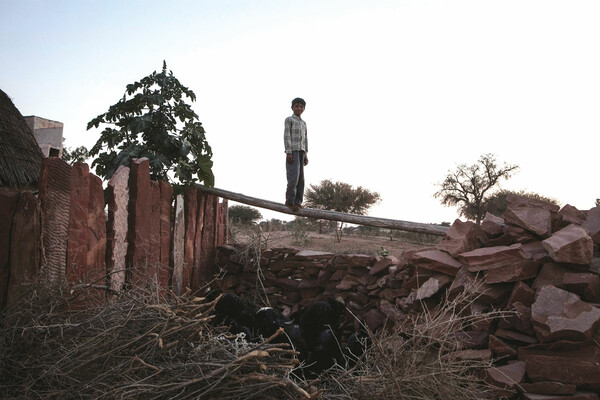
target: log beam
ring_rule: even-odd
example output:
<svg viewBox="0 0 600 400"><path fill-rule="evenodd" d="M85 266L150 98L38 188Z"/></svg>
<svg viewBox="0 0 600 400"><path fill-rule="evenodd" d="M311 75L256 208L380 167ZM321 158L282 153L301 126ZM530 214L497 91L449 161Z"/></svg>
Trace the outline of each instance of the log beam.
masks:
<svg viewBox="0 0 600 400"><path fill-rule="evenodd" d="M197 184L198 190L241 203L271 210L287 214L318 219L337 221L355 224L386 228L399 230L440 236L444 236L449 228L445 226L433 224L428 224L366 216L324 210L320 210L305 208L301 209L296 212L292 212L288 207L283 204L244 195L216 188L210 188L203 185Z"/></svg>

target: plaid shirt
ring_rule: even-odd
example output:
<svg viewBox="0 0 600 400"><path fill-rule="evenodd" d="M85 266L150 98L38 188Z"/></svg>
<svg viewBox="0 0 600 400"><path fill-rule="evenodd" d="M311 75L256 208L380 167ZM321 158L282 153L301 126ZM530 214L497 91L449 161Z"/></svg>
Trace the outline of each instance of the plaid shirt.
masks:
<svg viewBox="0 0 600 400"><path fill-rule="evenodd" d="M284 138L285 152L289 154L293 151L302 150L306 152L308 151L307 140L307 129L305 121L295 115L286 118L285 123Z"/></svg>

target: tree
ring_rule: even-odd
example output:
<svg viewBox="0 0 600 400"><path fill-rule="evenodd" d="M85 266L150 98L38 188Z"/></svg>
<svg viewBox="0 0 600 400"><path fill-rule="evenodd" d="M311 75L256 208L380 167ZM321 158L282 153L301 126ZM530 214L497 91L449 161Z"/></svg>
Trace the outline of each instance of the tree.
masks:
<svg viewBox="0 0 600 400"><path fill-rule="evenodd" d="M240 205L232 205L228 210L229 219L235 223L239 223L245 225L252 225L256 221L262 219L262 214L256 209L248 206Z"/></svg>
<svg viewBox="0 0 600 400"><path fill-rule="evenodd" d="M523 190L518 191L504 190L499 190L493 194L488 197L486 202L485 211L497 216L502 216L507 207L507 203L506 199L509 194L513 194L518 196L527 198L532 199L545 201L559 206L559 203L556 199L550 198L531 192L526 192Z"/></svg>
<svg viewBox="0 0 600 400"><path fill-rule="evenodd" d="M323 180L319 185L310 185L305 194L307 206L317 209L364 215L370 207L381 200L379 193L360 187L354 188L349 184L341 182L333 182L330 180ZM341 241L343 229L343 221L336 225L336 236L338 241Z"/></svg>
<svg viewBox="0 0 600 400"><path fill-rule="evenodd" d="M164 63L162 71L153 73L132 84L127 85L123 98L113 105L109 107L108 111L91 120L86 129L98 128L100 124L107 124L101 134L100 138L90 150L90 156L97 156L93 162L97 174L107 179L111 177L121 164L129 166L132 158L148 157L150 164L151 179L168 181L172 179L171 175L184 185L198 181L203 182L208 186L214 186L214 176L212 170L212 151L206 139L204 130L197 115L186 102L186 98L195 101L196 97L193 91L182 85Z"/></svg>
<svg viewBox="0 0 600 400"><path fill-rule="evenodd" d="M88 149L84 146L80 146L73 149L69 147L64 147L64 139L63 144L62 159L70 165L73 165L74 162L84 162L90 157Z"/></svg>
<svg viewBox="0 0 600 400"><path fill-rule="evenodd" d="M509 165L505 163L500 167L496 164L495 156L492 154L483 154L475 164L468 166L464 164L459 165L454 171L449 171L444 181L438 185L442 188L434 194L434 198L441 198L441 204L445 206L458 206L458 213L468 219L475 220L478 225L485 215L486 209L486 203L491 190L494 189L500 180L509 178L520 168L516 165Z"/></svg>

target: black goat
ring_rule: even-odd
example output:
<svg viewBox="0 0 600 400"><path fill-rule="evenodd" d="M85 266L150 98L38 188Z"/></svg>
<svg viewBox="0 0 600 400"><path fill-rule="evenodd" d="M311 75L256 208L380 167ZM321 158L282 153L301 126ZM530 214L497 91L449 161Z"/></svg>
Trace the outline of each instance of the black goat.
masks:
<svg viewBox="0 0 600 400"><path fill-rule="evenodd" d="M344 304L330 298L325 301L318 302L311 305L301 312L299 318L299 324L304 334L308 347L309 351L313 351L315 348L322 332L329 328L336 335L339 328L340 318L345 308Z"/></svg>
<svg viewBox="0 0 600 400"><path fill-rule="evenodd" d="M338 338L332 330L328 328L319 333L314 349L310 355L307 369L310 374L317 375L330 368L336 363L344 366L343 357Z"/></svg>
<svg viewBox="0 0 600 400"><path fill-rule="evenodd" d="M254 318L256 311L256 306L234 294L228 293L223 293L215 306L214 312L215 316L213 323L220 325L228 325L231 333L245 333L248 340L253 340L252 332L255 323Z"/></svg>
<svg viewBox="0 0 600 400"><path fill-rule="evenodd" d="M256 312L255 321L255 325L257 333L265 338L272 336L280 328L284 328L284 332L272 341L275 343L290 343L293 348L299 352L298 359L303 362L306 358L307 348L303 333L299 326L286 317L279 311L270 307L263 307Z"/></svg>

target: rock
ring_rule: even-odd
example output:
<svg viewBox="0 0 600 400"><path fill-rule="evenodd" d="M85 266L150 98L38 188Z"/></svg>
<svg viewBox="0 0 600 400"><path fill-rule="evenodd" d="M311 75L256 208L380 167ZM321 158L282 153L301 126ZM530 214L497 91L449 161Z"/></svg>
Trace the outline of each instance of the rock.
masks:
<svg viewBox="0 0 600 400"><path fill-rule="evenodd" d="M494 335L497 337L521 344L525 344L526 345L531 344L535 344L539 341L534 337L511 329L506 329L500 328L495 331Z"/></svg>
<svg viewBox="0 0 600 400"><path fill-rule="evenodd" d="M3 226L0 230L0 311L5 306L7 293L9 285L10 269L10 259L11 237L12 226L20 195L17 189L5 187L0 187L0 226Z"/></svg>
<svg viewBox="0 0 600 400"><path fill-rule="evenodd" d="M593 255L593 243L591 237L587 234L586 230L578 226L572 224L557 232L547 239L542 242L545 249L547 250L554 261L558 262L578 264L591 264Z"/></svg>
<svg viewBox="0 0 600 400"><path fill-rule="evenodd" d="M518 359L526 362L527 375L532 382L553 381L567 384L582 385L600 385L600 350L597 344L592 341L578 342L559 341L552 343L535 345L518 348Z"/></svg>
<svg viewBox="0 0 600 400"><path fill-rule="evenodd" d="M416 300L423 300L432 297L446 288L449 287L452 282L452 278L450 276L443 274L436 274L430 278L417 290L416 295Z"/></svg>
<svg viewBox="0 0 600 400"><path fill-rule="evenodd" d="M484 232L490 237L498 237L502 235L506 226L504 219L487 212L484 218L481 223L481 227Z"/></svg>
<svg viewBox="0 0 600 400"><path fill-rule="evenodd" d="M387 319L394 323L399 323L403 319L406 314L404 313L395 306L385 299L381 299L379 306L379 310L385 315Z"/></svg>
<svg viewBox="0 0 600 400"><path fill-rule="evenodd" d="M370 331L374 332L378 330L383 324L386 319L386 317L382 312L377 309L371 309L363 315L363 319L366 325Z"/></svg>
<svg viewBox="0 0 600 400"><path fill-rule="evenodd" d="M88 282L86 278L88 243L90 239L87 219L88 215L90 198L90 187L89 168L87 164L80 162L75 162L71 168L71 182L68 237L67 242L66 275L67 281L72 283L77 282Z"/></svg>
<svg viewBox="0 0 600 400"><path fill-rule="evenodd" d="M544 247L542 241L534 241L532 242L524 243L522 246L523 251L526 259L533 261L537 261L541 262L552 261L548 252Z"/></svg>
<svg viewBox="0 0 600 400"><path fill-rule="evenodd" d="M560 383L561 382L544 381L546 382L541 382L527 383L525 382L520 384L520 390L525 393L534 394L557 395L568 395L576 393L576 385Z"/></svg>
<svg viewBox="0 0 600 400"><path fill-rule="evenodd" d="M581 226L584 227L592 239L595 244L600 244L600 206L596 206L588 211L586 219Z"/></svg>
<svg viewBox="0 0 600 400"><path fill-rule="evenodd" d="M152 231L151 227L152 205L153 194L150 179L149 159L145 158L133 159L131 163L129 179L129 219L127 264L131 269L132 284L147 284L150 278L147 272L149 264L149 257L151 253L151 239Z"/></svg>
<svg viewBox="0 0 600 400"><path fill-rule="evenodd" d="M158 282L160 287L166 290L169 290L169 279L171 274L171 214L173 202L173 187L166 181L159 181L160 197L160 225L159 229L160 235L160 251L159 260L160 268L158 278Z"/></svg>
<svg viewBox="0 0 600 400"><path fill-rule="evenodd" d="M377 261L371 268L368 275L376 275L382 272L388 273L390 267L394 265L398 265L399 261L395 256L386 256Z"/></svg>
<svg viewBox="0 0 600 400"><path fill-rule="evenodd" d="M486 242L486 237L485 233L480 226L470 221L466 222L463 222L458 219L456 219L453 224L439 243L436 245L436 249L445 251L446 252L453 256L479 248Z"/></svg>
<svg viewBox="0 0 600 400"><path fill-rule="evenodd" d="M6 294L6 304L10 305L19 301L27 289L26 285L35 282L39 271L41 254L41 213L39 200L33 193L24 191L20 193L12 221L12 229L6 229L11 232L10 243L10 277ZM10 211L0 199L0 208L5 213ZM0 188L0 193L4 192L9 188ZM0 304L2 300L0 295Z"/></svg>
<svg viewBox="0 0 600 400"><path fill-rule="evenodd" d="M598 395L592 392L576 392L570 395L549 395L526 393L522 394L524 400L598 400Z"/></svg>
<svg viewBox="0 0 600 400"><path fill-rule="evenodd" d="M507 307L507 310L512 313L502 318L498 322L498 327L505 329L513 329L530 336L534 336L535 334L532 324L531 315L531 308L519 302L514 302Z"/></svg>
<svg viewBox="0 0 600 400"><path fill-rule="evenodd" d="M498 304L507 297L512 289L511 284L499 284L489 285L484 282L481 278L477 278L476 274L468 271L466 267L460 269L452 283L449 290L450 299L462 292L466 292L471 296L478 299L478 301L494 304Z"/></svg>
<svg viewBox="0 0 600 400"><path fill-rule="evenodd" d="M462 266L462 264L456 260L446 252L434 249L432 250L426 250L418 252L413 255L413 264L419 267L451 276L456 276L459 270Z"/></svg>
<svg viewBox="0 0 600 400"><path fill-rule="evenodd" d="M128 186L129 176L129 168L124 166L120 166L110 179L107 186L108 213L107 232L107 271L111 288L118 291L122 288L125 283L126 275L126 260L127 248L128 214L129 190Z"/></svg>
<svg viewBox="0 0 600 400"><path fill-rule="evenodd" d="M558 212L559 218L559 223L561 228L565 227L571 224L582 225L586 219L586 215L575 207L567 204Z"/></svg>
<svg viewBox="0 0 600 400"><path fill-rule="evenodd" d="M324 260L329 260L334 257L334 253L321 251L307 250L300 250L294 255L294 259L303 261Z"/></svg>
<svg viewBox="0 0 600 400"><path fill-rule="evenodd" d="M600 319L600 309L593 306L580 300L578 296L553 286L544 286L538 292L537 297L531 308L533 325L536 335L541 342L549 342L563 339L568 340L579 341L590 339L594 328Z"/></svg>
<svg viewBox="0 0 600 400"><path fill-rule="evenodd" d="M517 346L506 341L494 335L489 335L489 339L488 346L491 351L496 358L509 359L513 359L517 357Z"/></svg>
<svg viewBox="0 0 600 400"><path fill-rule="evenodd" d="M181 194L176 196L175 205L173 236L173 262L172 285L172 289L176 295L180 295L182 291L184 260L185 236L185 223L184 202L184 198Z"/></svg>
<svg viewBox="0 0 600 400"><path fill-rule="evenodd" d="M545 263L532 285L532 289L539 289L545 286L550 285L566 290L579 296L585 301L594 302L600 302L600 277L592 273L583 273L573 272L566 268L556 263Z"/></svg>
<svg viewBox="0 0 600 400"><path fill-rule="evenodd" d="M511 294L508 301L508 307L517 302L529 307L532 305L535 300L535 291L533 290L523 282L517 282L514 286Z"/></svg>
<svg viewBox="0 0 600 400"><path fill-rule="evenodd" d="M503 389L512 389L517 387L517 385L523 382L526 374L526 363L522 361L513 361L503 366L487 368L485 372L485 381L489 384L496 386Z"/></svg>
<svg viewBox="0 0 600 400"><path fill-rule="evenodd" d="M490 269L501 268L526 259L521 244L518 243L510 246L497 246L477 249L469 252L459 254L457 257L458 260L467 266L469 271L472 272L481 271Z"/></svg>
<svg viewBox="0 0 600 400"><path fill-rule="evenodd" d="M55 286L62 285L65 280L69 220L71 175L71 167L61 159L54 157L42 158L39 183L39 197L41 202L43 254L41 272L45 281Z"/></svg>
<svg viewBox="0 0 600 400"><path fill-rule="evenodd" d="M532 232L541 237L546 237L551 234L552 213L556 213L560 210L558 206L542 200L528 198L509 194L507 197L507 208L503 215L504 220L508 223L513 224Z"/></svg>
<svg viewBox="0 0 600 400"><path fill-rule="evenodd" d="M523 260L511 263L501 268L489 269L484 271L485 282L489 284L505 282L513 282L525 280L536 276L541 263L534 261Z"/></svg>

